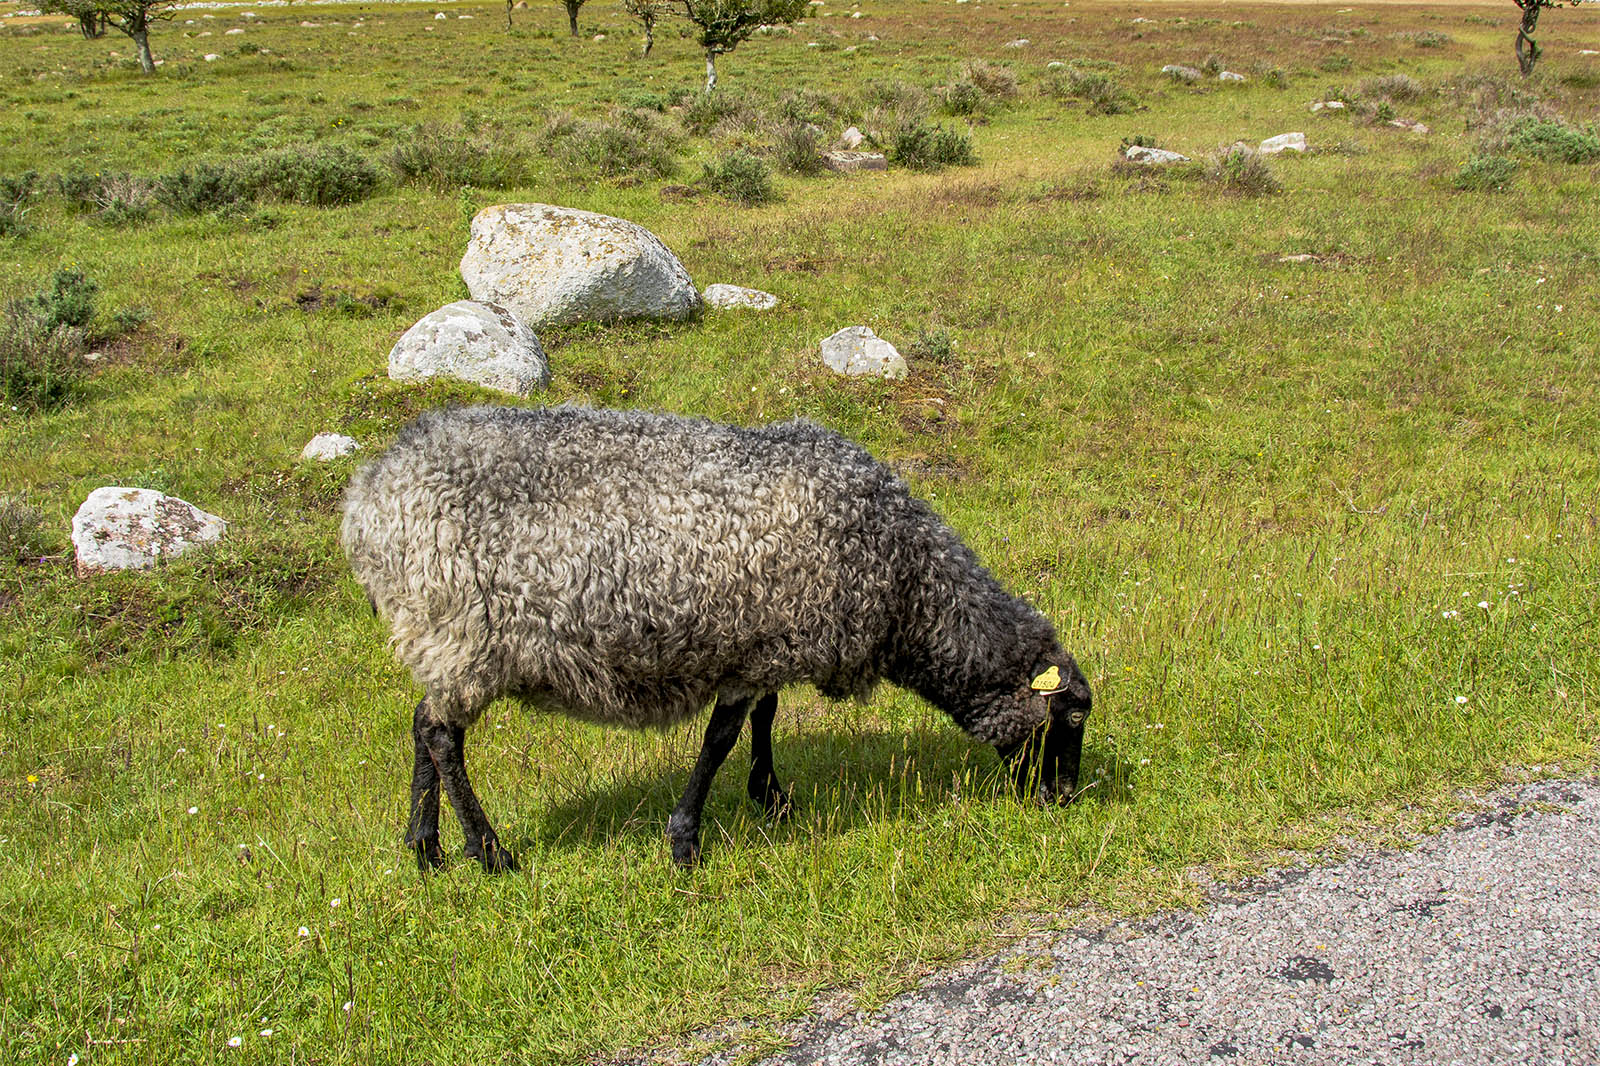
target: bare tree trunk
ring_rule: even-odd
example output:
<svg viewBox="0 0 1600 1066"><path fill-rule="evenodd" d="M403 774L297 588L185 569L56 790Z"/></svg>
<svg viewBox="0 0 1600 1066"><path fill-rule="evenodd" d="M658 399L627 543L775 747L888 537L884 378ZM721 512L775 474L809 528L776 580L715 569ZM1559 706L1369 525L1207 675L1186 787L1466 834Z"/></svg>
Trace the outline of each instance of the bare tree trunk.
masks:
<svg viewBox="0 0 1600 1066"><path fill-rule="evenodd" d="M506 8L507 28L509 32L513 28L512 15L514 0L506 0Z"/></svg>
<svg viewBox="0 0 1600 1066"><path fill-rule="evenodd" d="M644 23L644 31L645 37L642 57L648 57L653 47L653 25L649 22Z"/></svg>
<svg viewBox="0 0 1600 1066"><path fill-rule="evenodd" d="M578 11L581 6L582 0L577 3L572 2L572 0L565 0L566 9L569 16L569 23L571 36L575 37L579 36L578 19Z"/></svg>
<svg viewBox="0 0 1600 1066"><path fill-rule="evenodd" d="M706 80L705 93L710 94L715 88L717 81L717 76L715 64L715 50L708 48L706 52Z"/></svg>
<svg viewBox="0 0 1600 1066"><path fill-rule="evenodd" d="M148 41L148 30L142 26L130 31L130 35L137 47L142 68L145 74L152 74L156 70Z"/></svg>

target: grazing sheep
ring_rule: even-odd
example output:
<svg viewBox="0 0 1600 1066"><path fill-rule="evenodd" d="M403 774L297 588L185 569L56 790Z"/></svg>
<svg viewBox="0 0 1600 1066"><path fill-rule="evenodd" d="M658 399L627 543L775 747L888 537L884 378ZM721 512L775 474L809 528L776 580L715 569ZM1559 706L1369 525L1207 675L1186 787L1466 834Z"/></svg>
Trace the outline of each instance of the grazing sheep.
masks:
<svg viewBox="0 0 1600 1066"><path fill-rule="evenodd" d="M671 725L716 702L689 784L668 823L673 859L683 867L698 862L701 813L712 779L750 716L753 738L749 795L775 817L789 805L772 765L771 728L779 688L807 680L831 697L865 696L881 677L914 690L1012 763L1018 784L1058 803L1072 799L1091 696L1083 676L1044 616L1004 590L933 511L862 447L804 421L747 429L655 413L567 408L543 410L475 407L426 413L404 429L392 448L356 473L346 493L341 539L355 574L391 630L394 651L426 691L413 719L415 761L408 840L422 868L441 862L438 822L440 785L463 827L467 852L492 872L516 868L472 792L463 761L464 730L501 694L590 721L636 728Z"/></svg>

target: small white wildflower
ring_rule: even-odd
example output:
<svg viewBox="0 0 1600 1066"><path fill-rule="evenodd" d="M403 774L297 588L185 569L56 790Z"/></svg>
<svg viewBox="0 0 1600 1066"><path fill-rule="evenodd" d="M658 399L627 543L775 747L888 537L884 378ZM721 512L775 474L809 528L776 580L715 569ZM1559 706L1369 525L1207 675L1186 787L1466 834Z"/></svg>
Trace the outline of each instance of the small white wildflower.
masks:
<svg viewBox="0 0 1600 1066"><path fill-rule="evenodd" d="M311 937L308 927L302 926L297 929L297 935L302 939Z"/></svg>
<svg viewBox="0 0 1600 1066"><path fill-rule="evenodd" d="M158 923L152 926L152 931L158 931L163 927Z"/></svg>
<svg viewBox="0 0 1600 1066"><path fill-rule="evenodd" d="M1468 702L1468 698L1463 695L1457 695L1455 698L1455 702L1459 705L1463 705Z"/></svg>
<svg viewBox="0 0 1600 1066"><path fill-rule="evenodd" d="M71 1053L68 1058L67 1062L67 1066L77 1066L79 1060L77 1053Z"/></svg>
<svg viewBox="0 0 1600 1066"><path fill-rule="evenodd" d="M1487 601L1480 600L1477 605L1481 609L1488 609L1490 605Z"/></svg>
<svg viewBox="0 0 1600 1066"><path fill-rule="evenodd" d="M192 806L188 808L187 814L194 815L198 814L199 808L196 806Z"/></svg>
<svg viewBox="0 0 1600 1066"><path fill-rule="evenodd" d="M341 899L336 897L330 901L330 908L338 908L341 904Z"/></svg>
<svg viewBox="0 0 1600 1066"><path fill-rule="evenodd" d="M242 1037L237 1035L230 1038L227 1043L230 1048L239 1048L242 1044Z"/></svg>
<svg viewBox="0 0 1600 1066"><path fill-rule="evenodd" d="M1318 643L1313 645L1313 650L1320 650L1322 646Z"/></svg>
<svg viewBox="0 0 1600 1066"><path fill-rule="evenodd" d="M1140 763L1141 766L1148 764L1150 760L1147 758L1141 758Z"/></svg>
<svg viewBox="0 0 1600 1066"><path fill-rule="evenodd" d="M264 1038L270 1038L273 1034L273 1029L267 1028L260 1031L259 1035Z"/></svg>
<svg viewBox="0 0 1600 1066"><path fill-rule="evenodd" d="M348 1012L352 1009L353 1002L348 1000L343 1003L342 1008L343 1011Z"/></svg>

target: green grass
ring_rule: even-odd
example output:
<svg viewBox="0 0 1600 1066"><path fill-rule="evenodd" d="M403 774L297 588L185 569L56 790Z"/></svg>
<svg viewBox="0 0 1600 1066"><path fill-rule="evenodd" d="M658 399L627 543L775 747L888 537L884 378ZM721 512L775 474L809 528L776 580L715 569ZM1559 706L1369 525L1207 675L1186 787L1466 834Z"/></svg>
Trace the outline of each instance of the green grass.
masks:
<svg viewBox="0 0 1600 1066"><path fill-rule="evenodd" d="M42 544L0 571L0 1055L18 1062L565 1062L663 1040L731 1016L782 1017L834 986L872 1002L1020 915L1090 902L1122 914L1195 902L1188 865L1233 872L1495 779L1510 764L1595 766L1600 495L1596 166L1527 160L1506 193L1455 188L1492 107L1530 106L1520 92L1581 123L1600 90L1562 65L1600 21L1580 8L1548 15L1540 74L1524 87L1508 61L1512 23L1450 8L1156 5L1134 26L1109 4L931 5L889 0L862 19L819 18L722 58L723 87L769 116L784 89L837 94L837 125L858 117L868 81L947 84L960 60L1008 64L1021 91L971 130L978 165L937 173L773 178L782 200L755 208L662 194L664 180L590 173L540 149L552 120L611 121L613 106L699 84L699 58L670 31L644 62L620 12L590 4L572 42L557 4L520 12L509 36L494 4L439 22L425 6L261 9L239 55L231 10L157 29L158 76L139 76L125 41L0 29L0 175L121 172L152 176L308 144L341 144L381 164L419 123L460 124L519 162L513 187L488 192L430 177L340 208L274 202L110 225L36 189L22 236L0 238L0 297L28 296L69 265L98 282L101 312L148 308L54 411L0 413L0 491L43 513ZM708 803L704 868L672 871L663 826L698 747L698 728L620 735L496 703L468 740L474 781L525 872L493 880L463 861L424 881L401 848L413 690L337 554L335 505L353 461L311 468L297 454L314 432L342 428L374 451L417 410L491 395L466 386L399 386L382 377L388 346L416 318L464 293L455 271L475 209L514 199L558 202L640 221L678 252L698 283L748 283L783 298L775 314L548 331L553 401L653 407L749 423L804 415L847 433L902 470L1011 586L1049 613L1095 685L1082 802L1062 811L1018 806L995 781L996 760L915 698L884 688L868 705L830 705L808 689L784 694L775 750L797 817L768 827L744 800L741 748ZM102 483L160 487L231 520L223 548L152 572L81 582L70 573L69 516ZM1272 159L1280 194L1241 198L1182 174L1114 175L1116 146L1136 132L1192 157L1295 128L1323 151ZM859 322L909 351L941 338L903 384L844 381L819 367L817 340ZM1117 117L1048 93L1049 60L1108 59L1145 111ZM1396 73L1428 90L1394 107L1436 130L1425 138L1306 103ZM1281 70L1286 88L1171 85L1158 68L1215 57L1228 70ZM726 150L771 151L766 126L743 123L681 140L682 174Z"/></svg>

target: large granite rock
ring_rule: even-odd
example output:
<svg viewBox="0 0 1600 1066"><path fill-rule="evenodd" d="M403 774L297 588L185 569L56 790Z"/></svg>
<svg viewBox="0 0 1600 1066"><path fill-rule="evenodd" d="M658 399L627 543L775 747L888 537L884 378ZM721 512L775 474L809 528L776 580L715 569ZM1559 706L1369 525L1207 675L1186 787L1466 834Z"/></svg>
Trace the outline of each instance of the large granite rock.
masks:
<svg viewBox="0 0 1600 1066"><path fill-rule="evenodd" d="M887 157L881 153L864 151L834 150L822 154L823 162L829 169L840 172L851 172L867 170L876 171L888 170Z"/></svg>
<svg viewBox="0 0 1600 1066"><path fill-rule="evenodd" d="M484 209L473 219L469 245L459 268L474 300L506 306L532 328L579 321L610 321L639 318L683 319L700 310L700 295L679 259L645 228L619 218L546 204L502 204Z"/></svg>
<svg viewBox="0 0 1600 1066"><path fill-rule="evenodd" d="M72 534L78 574L84 576L107 571L152 568L159 559L175 558L196 545L217 541L228 524L221 518L203 511L178 498L148 489L104 486L91 492L72 518Z"/></svg>
<svg viewBox="0 0 1600 1066"><path fill-rule="evenodd" d="M422 380L437 376L457 378L518 395L529 395L549 385L549 369L546 355L535 333L507 308L494 304L458 300L423 317L400 337L389 355L389 376L395 380Z"/></svg>
<svg viewBox="0 0 1600 1066"><path fill-rule="evenodd" d="M824 362L837 373L852 376L873 376L885 378L905 378L909 372L906 362L892 344L877 337L868 326L852 326L840 330L821 342L821 352Z"/></svg>

